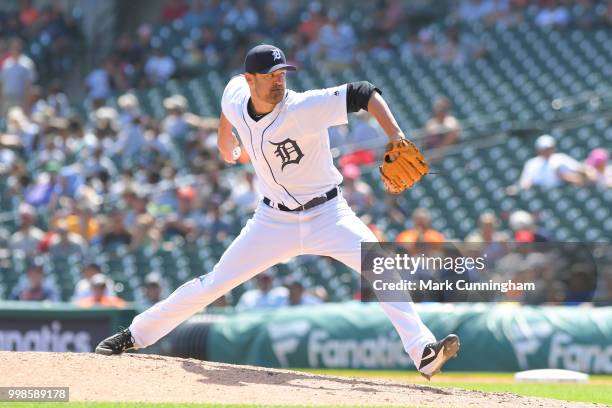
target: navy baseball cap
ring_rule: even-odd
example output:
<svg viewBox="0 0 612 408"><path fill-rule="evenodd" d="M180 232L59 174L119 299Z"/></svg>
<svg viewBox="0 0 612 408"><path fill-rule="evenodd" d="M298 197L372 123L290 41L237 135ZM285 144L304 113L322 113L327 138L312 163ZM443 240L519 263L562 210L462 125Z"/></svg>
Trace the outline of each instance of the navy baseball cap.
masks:
<svg viewBox="0 0 612 408"><path fill-rule="evenodd" d="M295 71L298 69L294 66L286 63L286 59L282 50L274 46L265 44L261 44L250 49L246 56L244 66L245 72L255 74L253 73L265 74L273 72L280 69L286 69L291 71Z"/></svg>

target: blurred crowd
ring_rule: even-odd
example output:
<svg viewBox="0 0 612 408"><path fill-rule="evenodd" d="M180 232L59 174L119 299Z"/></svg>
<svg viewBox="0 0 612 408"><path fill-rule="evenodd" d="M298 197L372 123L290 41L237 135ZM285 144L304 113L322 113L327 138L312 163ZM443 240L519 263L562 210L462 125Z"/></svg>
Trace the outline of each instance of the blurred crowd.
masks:
<svg viewBox="0 0 612 408"><path fill-rule="evenodd" d="M28 55L37 62L39 78L43 84L51 86L58 77L62 77L74 67L77 56L77 52L82 42L82 34L80 24L80 9L76 8L70 9L66 8L64 2L58 1L52 1L34 4L31 0L19 0L15 9L8 4L0 6L0 69L11 55L16 39L27 45ZM2 84L6 86L12 82L3 80Z"/></svg>
<svg viewBox="0 0 612 408"><path fill-rule="evenodd" d="M541 304L599 306L612 304L612 260L608 244L594 244L557 242L553 240L550 232L538 225L537 217L524 210L513 211L509 216L509 230L502 230L500 218L491 212L485 212L479 217L478 227L462 240L456 240L433 228L429 211L424 208L416 208L412 214L412 227L402 231L395 237L396 251L400 253L404 252L415 258L428 257L446 260L450 258L460 261L453 264L462 268L449 267L436 268L420 266L407 278L441 281L496 282L533 283L536 290L514 290L478 293L474 291L468 293L455 290L429 291L420 289L411 293L413 301L474 302L482 301L513 302L535 305ZM356 298L374 300L375 292L366 283ZM476 260L480 256L485 267L466 263L466 259ZM378 230L379 238L384 238L384 234Z"/></svg>
<svg viewBox="0 0 612 408"><path fill-rule="evenodd" d="M604 148L594 148L582 163L565 153L556 152L556 141L551 135L542 135L536 140L535 147L538 154L525 163L519 182L520 188L527 189L533 187L552 188L559 187L565 184L578 186L587 185L593 185L603 189L612 189L612 166L609 162L609 152Z"/></svg>
<svg viewBox="0 0 612 408"><path fill-rule="evenodd" d="M55 4L39 11L23 0L18 15L0 16L0 87L2 116L6 118L6 128L0 136L0 217L0 253L29 260L41 256L70 259L84 266L72 300L81 306L104 305L122 307L125 303L115 291L115 284L91 255L105 252L154 250L168 244L224 242L233 237L260 200L253 173L225 171L216 151L216 121L189 113L186 98L176 94L162 101L166 112L161 119L145 115L131 89L151 86L176 76L193 75L197 67L208 66L231 71L240 68L245 50L253 43L270 40L284 47L289 58L303 66L320 63L325 70L342 70L362 55L373 55L379 60L391 59L395 50L404 58L436 58L453 65L486 56L486 48L462 32L462 23L506 27L522 22L528 2L517 0L464 0L450 14L452 23L440 37L427 24L412 20L407 1L385 0L362 6L363 24L358 29L347 14L323 2L258 1L169 0L162 11L159 24L146 24L118 36L115 52L83 79L91 103L85 117L75 115L59 82L40 87L37 63L24 52L33 38L48 38L61 57L64 45L76 31L72 18ZM499 231L499 214L482 214L480 228L466 237L448 237L432 228L428 210L402 207L395 198L377 199L372 187L361 178L362 165L375 163L375 152L362 148L339 160L344 178L343 194L353 209L367 221L371 210L407 228L392 236L368 221L380 240L430 243L453 239L490 242L538 242L552 238L538 227L533 215L519 210L508 219L512 231ZM537 156L528 161L518 183L519 188L556 187L565 184L612 186L612 170L607 149L595 148L583 162L555 150L555 139L545 134L536 141ZM276 283L270 274L262 274L255 287L238 299L222 298L216 305L237 304L239 308L271 307L327 301L323 288L306 288L297 280ZM576 26L587 28L612 23L612 5L586 0L574 3L541 0L534 22L560 29ZM461 139L462 128L447 97L432 101L431 118L423 123L425 148L443 152ZM8 298L25 300L58 300L59 293L47 276L45 262L33 262L16 287L6 290ZM367 114L360 113L350 131L350 140L359 143L382 138L380 130ZM169 289L155 272L146 276L141 302L153 304ZM543 294L533 302L576 303L574 276L565 277L559 295ZM187 34L177 45L179 52L167 49L158 32L162 26ZM592 285L580 302L592 300L595 292ZM117 95L117 109L107 105L106 99ZM390 32L402 32L396 39Z"/></svg>
<svg viewBox="0 0 612 408"><path fill-rule="evenodd" d="M420 58L437 59L445 63L459 65L487 56L487 48L476 37L467 33L464 26L479 23L486 27L509 28L523 21L528 6L537 7L533 20L537 25L559 29L586 29L612 25L612 5L593 0L570 1L544 0L529 2L522 0L465 0L443 4L437 9L434 2L420 6L401 0L381 0L350 5L351 13L346 13L347 2L330 3L315 1L251 0L224 1L218 0L168 0L156 24L148 23L140 25L134 32L126 31L119 34L114 51L101 66L92 71L85 80L91 97L105 97L134 88L141 88L163 82L172 77L190 76L210 67L230 71L240 70L245 52L256 43L271 42L283 48L289 60L303 67L312 67L329 71L340 71L351 66L356 58L371 57L378 61L391 62L397 53L404 59ZM440 33L431 24L444 17L449 22L445 31Z"/></svg>

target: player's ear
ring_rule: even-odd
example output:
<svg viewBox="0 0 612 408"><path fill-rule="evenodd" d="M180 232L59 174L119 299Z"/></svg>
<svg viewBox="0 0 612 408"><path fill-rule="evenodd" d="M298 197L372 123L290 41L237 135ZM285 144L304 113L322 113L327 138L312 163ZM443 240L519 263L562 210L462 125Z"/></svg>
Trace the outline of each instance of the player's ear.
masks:
<svg viewBox="0 0 612 408"><path fill-rule="evenodd" d="M252 86L254 85L254 82L255 78L254 74L249 73L245 73L245 78L248 84Z"/></svg>

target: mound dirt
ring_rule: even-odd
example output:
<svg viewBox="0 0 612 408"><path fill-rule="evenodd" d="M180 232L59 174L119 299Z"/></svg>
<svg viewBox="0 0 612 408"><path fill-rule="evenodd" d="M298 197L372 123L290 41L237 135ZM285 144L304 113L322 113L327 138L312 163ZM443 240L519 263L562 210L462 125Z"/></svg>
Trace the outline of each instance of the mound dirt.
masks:
<svg viewBox="0 0 612 408"><path fill-rule="evenodd" d="M235 365L153 355L135 354L108 357L84 353L0 352L0 386L25 386L70 387L70 401L201 403L236 404L272 404L312 406L316 405L379 406L398 405L416 407L591 407L603 406L598 404L572 403L555 400L520 396L509 393L491 393L406 384L386 380L372 379L359 379L303 373L294 371Z"/></svg>

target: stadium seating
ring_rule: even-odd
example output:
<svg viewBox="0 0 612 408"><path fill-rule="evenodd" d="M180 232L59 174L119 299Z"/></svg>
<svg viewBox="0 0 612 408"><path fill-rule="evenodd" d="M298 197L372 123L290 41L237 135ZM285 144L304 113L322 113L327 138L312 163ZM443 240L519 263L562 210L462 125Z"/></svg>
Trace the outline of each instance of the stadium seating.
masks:
<svg viewBox="0 0 612 408"><path fill-rule="evenodd" d="M485 29L477 24L465 27L465 35L476 36L488 51L487 57L459 66L451 66L435 60L416 59L404 60L396 53L396 64L372 63L371 57L360 55L351 70L334 75L308 68L288 77L290 87L297 90L328 86L355 80L368 79L382 89L402 127L416 134L430 115L432 99L445 94L453 101L453 111L463 125L462 143L433 166L442 174L428 176L404 195L401 204L411 209L418 206L427 208L432 212L433 227L440 230L450 239L462 239L476 228L479 215L488 209L500 215L503 228L508 229L507 219L511 210L524 209L536 214L540 226L555 240L609 241L612 236L612 192L588 188L565 187L546 191L533 189L510 195L505 193L505 188L516 183L525 161L535 155L532 138L511 132L518 127L532 127L557 137L558 149L582 161L593 147L612 147L612 128L604 113L612 108L612 31L603 29L558 31L540 28L528 21L509 29ZM128 300L138 300L144 277L150 271L162 272L169 288L175 288L188 279L210 270L230 242L212 242L201 237L197 242L170 241L157 250L146 248L129 254L122 249L112 253L95 254L97 259L122 290L121 295ZM164 113L162 99L172 94L182 94L187 98L190 110L204 116L219 114L221 94L230 74L207 67L195 79L172 80L156 88L136 92L141 107L148 114L161 118ZM359 287L358 276L336 261L305 256L274 267L279 283L289 275L301 280L306 287L324 286L332 300L348 299ZM180 58L185 34L179 23L160 28L154 38L175 57ZM79 276L67 260L51 261L53 274L62 291L62 297L67 300ZM0 290L12 287L17 279L11 270L19 274L23 267L17 259L0 260ZM410 226L410 219L402 224L389 222L382 214L370 214L379 221L390 241L398 232ZM362 176L374 189L377 197L384 195L376 167L362 169ZM576 99L575 105L555 110L550 102L566 96ZM588 92L608 93L597 106L589 104ZM0 205L2 211L15 210L9 195L1 194ZM236 213L232 213L237 233L246 220ZM249 285L233 290L234 302ZM435 33L443 33L444 23L440 23ZM0 189L6 188L0 179Z"/></svg>

